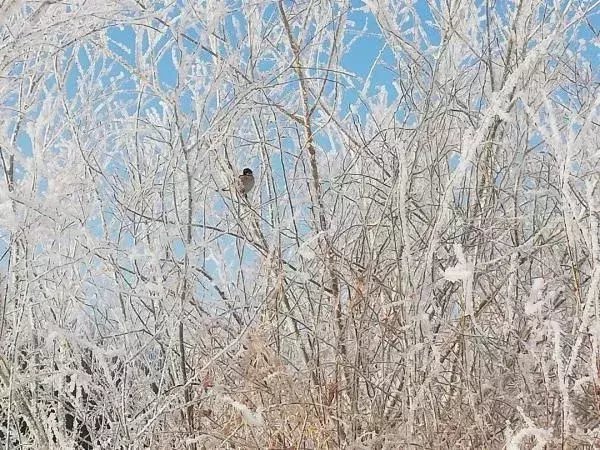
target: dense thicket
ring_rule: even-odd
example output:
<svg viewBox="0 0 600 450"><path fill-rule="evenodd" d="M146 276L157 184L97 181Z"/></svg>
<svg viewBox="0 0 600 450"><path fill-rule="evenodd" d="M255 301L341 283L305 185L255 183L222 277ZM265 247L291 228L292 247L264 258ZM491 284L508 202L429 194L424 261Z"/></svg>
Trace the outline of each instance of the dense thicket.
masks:
<svg viewBox="0 0 600 450"><path fill-rule="evenodd" d="M436 1L234 1L174 2L77 0L73 2L3 2L0 8L0 438L5 448L221 448L256 449L541 448L571 448L600 440L599 362L600 232L599 1ZM244 167L253 167L257 184L247 198L224 190Z"/></svg>

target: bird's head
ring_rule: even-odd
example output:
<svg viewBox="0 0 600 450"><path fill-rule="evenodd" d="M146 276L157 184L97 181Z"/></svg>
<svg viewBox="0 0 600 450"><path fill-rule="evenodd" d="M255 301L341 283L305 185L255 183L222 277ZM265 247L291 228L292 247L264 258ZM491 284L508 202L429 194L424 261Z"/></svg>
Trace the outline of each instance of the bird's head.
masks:
<svg viewBox="0 0 600 450"><path fill-rule="evenodd" d="M252 170L249 168L244 168L243 171L243 175L247 175L248 176L253 174Z"/></svg>

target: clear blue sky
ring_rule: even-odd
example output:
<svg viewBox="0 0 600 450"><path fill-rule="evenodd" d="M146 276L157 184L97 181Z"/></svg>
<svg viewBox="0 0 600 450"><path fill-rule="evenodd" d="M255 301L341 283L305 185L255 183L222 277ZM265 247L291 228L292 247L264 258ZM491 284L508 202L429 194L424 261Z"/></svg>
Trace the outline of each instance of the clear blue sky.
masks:
<svg viewBox="0 0 600 450"><path fill-rule="evenodd" d="M397 95L393 84L396 78L394 63L394 56L382 36L377 20L371 14L365 13L364 4L361 0L352 0L352 9L348 15L349 22L354 22L346 37L347 41L360 33L360 37L342 60L343 69L358 75L354 79L354 84L347 85L343 92L343 101L340 113L344 115L349 113L352 105L352 113L365 114L365 110L359 99L363 84L374 62L378 61L371 75L371 83L365 95L370 97L385 88L390 103ZM130 26L112 26L107 32L109 48L130 65L136 66L136 44L143 54L149 49L148 35L141 42L136 43L134 29ZM173 91L177 81L176 76L177 52L173 53L173 36L166 32L153 46L154 53L165 49L156 67L159 84L165 92ZM588 17L589 28L582 27L579 35L574 37L574 41L583 40L589 43L584 50L584 56L594 68L593 72L598 76L600 16L598 12ZM99 69L90 67L90 62L84 48L79 48L79 66L73 66L67 77L67 90L69 98L76 100L78 91L78 83L82 82L82 76L86 71ZM439 43L440 36L436 28L431 25L433 17L427 0L417 0L414 4L414 10L418 15L425 33L434 45ZM131 80L120 83L122 99L128 102L131 108L135 108L137 82ZM31 140L24 130L19 133L17 140L18 148L26 159L31 157L33 152ZM225 32L230 40L234 40L233 17L243 23L245 19L238 11L231 14L227 21ZM125 66L117 63L113 67L110 75L99 81L109 85L111 76L118 76L120 72L124 73L126 79L132 75ZM169 14L162 17L166 20L174 20L184 3L180 0L168 7ZM190 113L193 107L188 94L180 97L183 110ZM196 50L193 43L180 37L179 42L182 48L191 53ZM211 63L212 57L205 52L198 52L197 58ZM146 105L161 109L158 99L146 99ZM403 27L411 27L415 20L408 14ZM45 179L39 179L39 187L42 194L45 188ZM70 57L73 50L66 49L64 62ZM265 15L271 14L276 15L277 11L274 5ZM17 165L17 178L23 177L23 171ZM294 95L297 87L289 85L290 95ZM329 145L325 139L320 142L325 150ZM155 20L154 25L161 30L165 28ZM191 28L189 33L193 39L198 37ZM160 3L154 3L154 8L160 8ZM495 4L507 6L502 1ZM263 68L268 67L269 62L265 62ZM483 0L476 1L481 6ZM239 46L243 46L243 42L239 42ZM52 87L50 82L48 89Z"/></svg>

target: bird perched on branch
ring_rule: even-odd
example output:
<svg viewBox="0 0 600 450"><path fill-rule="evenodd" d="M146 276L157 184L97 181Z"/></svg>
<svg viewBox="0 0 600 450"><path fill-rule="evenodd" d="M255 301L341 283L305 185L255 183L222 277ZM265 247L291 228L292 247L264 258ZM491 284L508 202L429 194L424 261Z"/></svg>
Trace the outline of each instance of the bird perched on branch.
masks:
<svg viewBox="0 0 600 450"><path fill-rule="evenodd" d="M238 176L236 188L239 194L245 195L251 191L254 186L255 182L254 176L252 170L249 168L244 168L242 174Z"/></svg>
<svg viewBox="0 0 600 450"><path fill-rule="evenodd" d="M238 177L235 181L231 186L227 188L221 189L221 191L234 191L241 195L246 196L253 188L255 183L255 179L252 170L249 168L244 168L242 174L238 175Z"/></svg>

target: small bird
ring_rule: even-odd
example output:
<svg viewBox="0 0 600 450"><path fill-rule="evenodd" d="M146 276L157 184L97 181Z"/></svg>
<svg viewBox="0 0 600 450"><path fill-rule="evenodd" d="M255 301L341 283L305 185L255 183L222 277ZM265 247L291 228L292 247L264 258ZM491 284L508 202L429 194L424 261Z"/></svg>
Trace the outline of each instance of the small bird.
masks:
<svg viewBox="0 0 600 450"><path fill-rule="evenodd" d="M249 168L244 168L242 172L231 186L220 190L225 192L234 191L241 195L245 196L251 191L254 186L255 182L254 176L252 170Z"/></svg>
<svg viewBox="0 0 600 450"><path fill-rule="evenodd" d="M255 182L254 176L252 170L249 168L244 168L242 174L238 176L238 180L236 188L239 194L245 195L251 191L254 186Z"/></svg>

